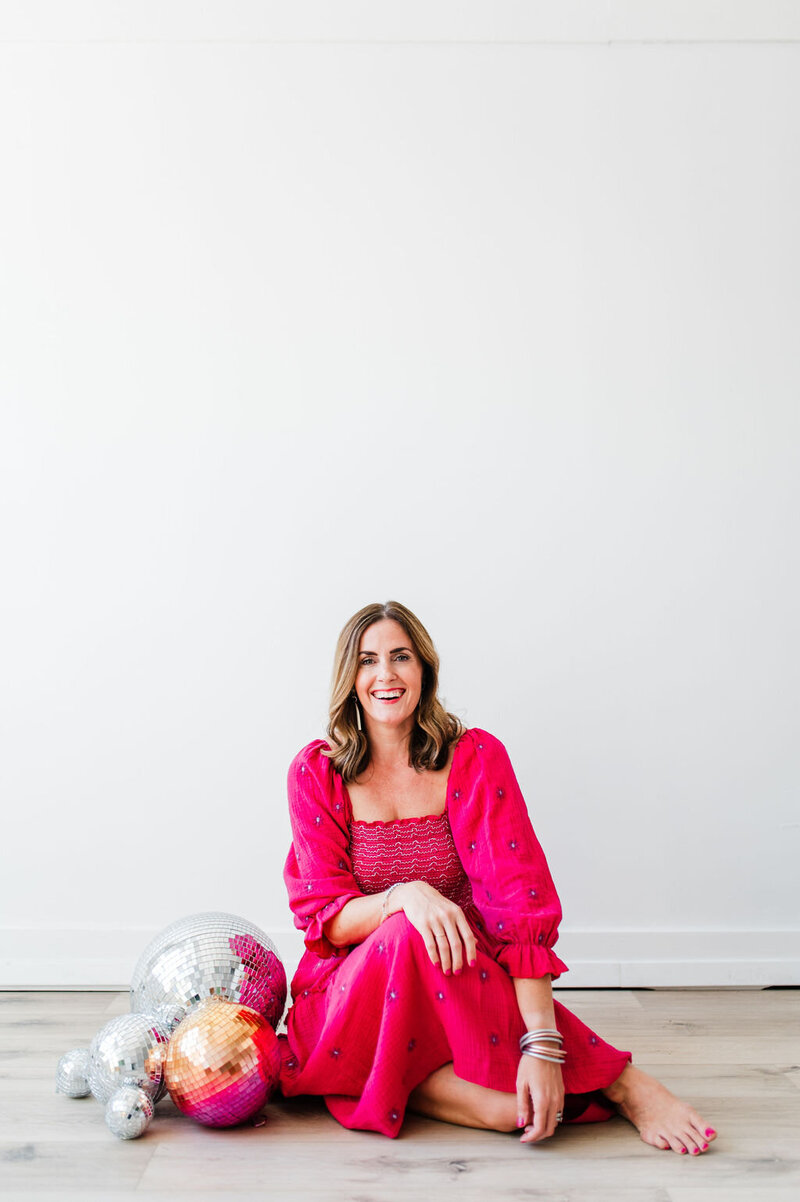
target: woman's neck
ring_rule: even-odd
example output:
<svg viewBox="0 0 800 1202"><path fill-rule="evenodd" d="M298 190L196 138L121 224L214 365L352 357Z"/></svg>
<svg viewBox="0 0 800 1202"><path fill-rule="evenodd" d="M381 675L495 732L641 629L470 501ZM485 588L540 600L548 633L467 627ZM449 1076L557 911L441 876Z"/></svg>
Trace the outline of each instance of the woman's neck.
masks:
<svg viewBox="0 0 800 1202"><path fill-rule="evenodd" d="M370 729L371 724L367 723L366 732L369 744L370 762L377 772L388 771L400 767L407 767L409 763L410 741L413 724L403 727L386 729L380 726Z"/></svg>

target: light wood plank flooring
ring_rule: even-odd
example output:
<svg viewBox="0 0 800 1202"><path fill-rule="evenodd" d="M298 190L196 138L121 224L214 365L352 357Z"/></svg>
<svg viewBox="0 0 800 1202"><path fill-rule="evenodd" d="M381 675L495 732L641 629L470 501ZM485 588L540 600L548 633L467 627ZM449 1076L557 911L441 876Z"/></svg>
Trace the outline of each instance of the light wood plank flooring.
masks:
<svg viewBox="0 0 800 1202"><path fill-rule="evenodd" d="M398 1140L341 1129L317 1099L273 1102L266 1108L267 1124L219 1131L198 1127L163 1099L148 1132L137 1141L118 1141L106 1130L102 1107L92 1098L73 1100L54 1093L54 1073L59 1056L70 1048L85 1045L109 1017L128 1011L127 993L0 993L0 1194L18 1199L118 1199L135 1194L171 1202L183 1195L195 1202L273 1198L375 1202L516 1199L546 1199L551 1202L796 1202L800 1197L800 990L560 991L559 999L607 1039L634 1052L634 1061L690 1101L721 1132L717 1143L702 1157L686 1158L645 1146L621 1117L600 1125L562 1128L552 1140L535 1147L521 1147L515 1136L468 1130L410 1116Z"/></svg>

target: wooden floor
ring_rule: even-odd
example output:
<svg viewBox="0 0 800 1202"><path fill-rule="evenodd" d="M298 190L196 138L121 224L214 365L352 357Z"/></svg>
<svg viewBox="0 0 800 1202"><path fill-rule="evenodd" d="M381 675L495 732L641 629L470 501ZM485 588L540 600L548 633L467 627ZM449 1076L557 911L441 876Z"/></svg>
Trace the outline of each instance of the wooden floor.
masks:
<svg viewBox="0 0 800 1202"><path fill-rule="evenodd" d="M0 1194L18 1199L115 1199L136 1195L173 1202L183 1194L193 1202L279 1198L373 1202L517 1199L539 1199L557 1202L796 1202L800 1197L800 990L561 991L560 1000L608 1039L633 1051L635 1062L692 1102L721 1134L709 1153L692 1159L644 1146L631 1126L618 1117L600 1125L564 1128L540 1146L520 1146L516 1136L473 1131L410 1116L398 1140L341 1129L316 1099L270 1103L265 1124L221 1131L202 1128L180 1114L166 1097L147 1133L137 1141L118 1141L105 1126L102 1107L93 1098L69 1099L53 1091L57 1058L71 1047L85 1046L108 1018L129 1010L126 993L0 993Z"/></svg>

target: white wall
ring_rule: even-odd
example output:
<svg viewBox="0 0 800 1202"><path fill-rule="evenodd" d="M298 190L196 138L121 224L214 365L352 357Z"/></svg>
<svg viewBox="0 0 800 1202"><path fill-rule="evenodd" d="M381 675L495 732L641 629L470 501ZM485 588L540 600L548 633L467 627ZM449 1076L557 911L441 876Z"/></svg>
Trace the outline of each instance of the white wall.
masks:
<svg viewBox="0 0 800 1202"><path fill-rule="evenodd" d="M293 752L323 731L334 640L345 619L366 601L399 598L418 612L438 643L449 707L506 741L558 883L566 914L559 950L574 970L562 985L798 983L797 537L800 17L786 5L624 5L544 5L232 4L103 5L6 4L0 16L0 391L2 847L0 985L122 987L148 938L174 918L209 907L240 912L278 937L290 966L297 954L281 876L289 835L283 782Z"/></svg>

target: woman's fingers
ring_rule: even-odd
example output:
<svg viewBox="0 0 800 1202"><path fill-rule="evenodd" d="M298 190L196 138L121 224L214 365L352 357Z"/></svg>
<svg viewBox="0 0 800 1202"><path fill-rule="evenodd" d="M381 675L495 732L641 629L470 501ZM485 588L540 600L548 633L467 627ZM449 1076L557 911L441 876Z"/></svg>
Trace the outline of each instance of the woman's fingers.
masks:
<svg viewBox="0 0 800 1202"><path fill-rule="evenodd" d="M516 1090L517 1100L517 1119L518 1127L522 1128L532 1123L533 1119L533 1109L529 1090L526 1083L518 1081Z"/></svg>
<svg viewBox="0 0 800 1202"><path fill-rule="evenodd" d="M548 1106L541 1102L537 1105L536 1099L533 1099L533 1122L526 1129L520 1142L536 1142L548 1138L554 1134L557 1124L555 1116L556 1112L555 1106Z"/></svg>
<svg viewBox="0 0 800 1202"><path fill-rule="evenodd" d="M449 942L450 958L450 967L454 973L459 973L464 965L464 946L462 933L456 916L445 919L445 932Z"/></svg>
<svg viewBox="0 0 800 1202"><path fill-rule="evenodd" d="M553 1135L558 1125L557 1114L564 1104L564 1092L560 1066L548 1064L522 1055L517 1076L517 1101L520 1115L527 1123L520 1142L531 1143L541 1141ZM529 1098L529 1108L521 1109L525 1097Z"/></svg>
<svg viewBox="0 0 800 1202"><path fill-rule="evenodd" d="M450 939L444 931L440 931L434 935L435 942L438 954L438 960L444 973L449 973L451 968L452 960Z"/></svg>
<svg viewBox="0 0 800 1202"><path fill-rule="evenodd" d="M477 944L473 933L461 908L423 882L413 882L417 887L416 895L412 893L403 906L406 915L423 937L430 960L434 965L439 964L445 974L458 973L468 964L475 963L477 956Z"/></svg>
<svg viewBox="0 0 800 1202"><path fill-rule="evenodd" d="M477 958L477 946L475 936L462 910L457 917L457 923L464 949L466 961L466 965L475 965Z"/></svg>

